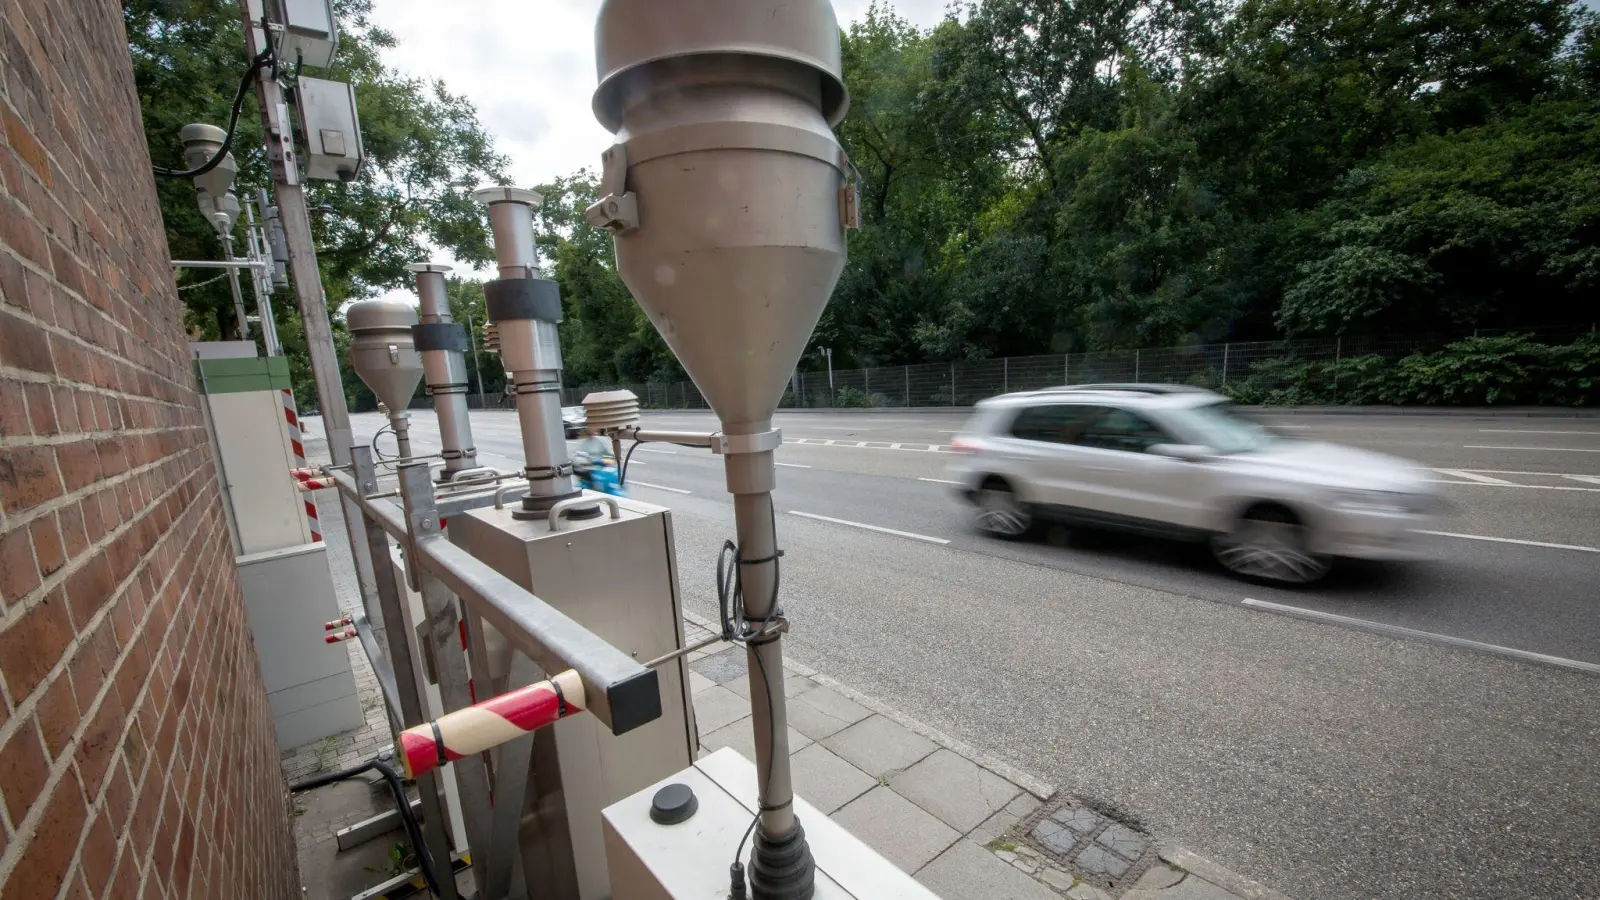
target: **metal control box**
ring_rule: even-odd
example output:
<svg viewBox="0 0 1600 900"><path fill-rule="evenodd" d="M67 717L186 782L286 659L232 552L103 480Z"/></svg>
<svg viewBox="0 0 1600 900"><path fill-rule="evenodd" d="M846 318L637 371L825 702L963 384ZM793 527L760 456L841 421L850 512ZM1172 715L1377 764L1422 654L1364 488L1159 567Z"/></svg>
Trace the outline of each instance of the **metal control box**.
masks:
<svg viewBox="0 0 1600 900"><path fill-rule="evenodd" d="M331 0L267 0L267 14L271 22L283 26L279 39L280 57L285 63L323 68L331 66L337 49L337 21Z"/></svg>
<svg viewBox="0 0 1600 900"><path fill-rule="evenodd" d="M347 83L301 76L297 81L295 92L297 111L303 138L303 156L306 178L348 182L356 178L364 158L364 148L361 136L353 86Z"/></svg>
<svg viewBox="0 0 1600 900"><path fill-rule="evenodd" d="M683 900L687 898L725 898L729 889L729 866L758 806L755 766L731 748L725 748L609 807L603 813L614 900ZM794 806L816 864L814 900L938 900L937 896L797 795ZM693 791L699 807L687 820L674 824L659 824L650 815L654 792L669 784L683 784Z"/></svg>
<svg viewBox="0 0 1600 900"><path fill-rule="evenodd" d="M449 518L449 539L616 647L644 662L684 647L670 510L635 500L617 498L619 518L558 519L554 531L549 520L517 520L510 509L480 509ZM693 763L697 744L686 662L681 658L659 667L662 718L621 736L614 735L592 716L575 716L536 732L520 839L522 866L531 895L557 900L605 900L611 896L600 810Z"/></svg>

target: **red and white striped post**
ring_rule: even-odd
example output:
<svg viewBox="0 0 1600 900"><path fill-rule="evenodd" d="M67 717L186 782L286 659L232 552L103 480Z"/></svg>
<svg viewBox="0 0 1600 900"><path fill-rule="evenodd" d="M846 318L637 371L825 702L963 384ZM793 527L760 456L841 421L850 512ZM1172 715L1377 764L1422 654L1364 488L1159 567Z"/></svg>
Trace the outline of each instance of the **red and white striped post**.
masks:
<svg viewBox="0 0 1600 900"><path fill-rule="evenodd" d="M567 670L545 681L514 690L453 712L400 733L396 748L406 776L412 778L437 768L444 763L485 751L583 710L586 699L581 679L575 671Z"/></svg>
<svg viewBox="0 0 1600 900"><path fill-rule="evenodd" d="M281 394L294 463L297 469L305 468L307 464L293 393L289 388L283 388ZM322 541L317 509L314 499L308 496L304 501L305 511L313 543ZM329 482L313 488L302 487L303 492L333 485Z"/></svg>

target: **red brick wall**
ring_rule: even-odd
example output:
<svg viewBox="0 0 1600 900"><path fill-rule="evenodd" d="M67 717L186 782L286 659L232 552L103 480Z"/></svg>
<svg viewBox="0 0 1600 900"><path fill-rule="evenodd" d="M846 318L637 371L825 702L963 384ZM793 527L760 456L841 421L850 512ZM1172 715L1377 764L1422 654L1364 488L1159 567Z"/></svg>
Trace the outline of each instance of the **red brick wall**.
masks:
<svg viewBox="0 0 1600 900"><path fill-rule="evenodd" d="M120 8L104 0L0 0L0 670L0 900L68 898L288 898L300 896L286 801L271 720L237 583L210 454L187 359L182 324L137 107Z"/></svg>

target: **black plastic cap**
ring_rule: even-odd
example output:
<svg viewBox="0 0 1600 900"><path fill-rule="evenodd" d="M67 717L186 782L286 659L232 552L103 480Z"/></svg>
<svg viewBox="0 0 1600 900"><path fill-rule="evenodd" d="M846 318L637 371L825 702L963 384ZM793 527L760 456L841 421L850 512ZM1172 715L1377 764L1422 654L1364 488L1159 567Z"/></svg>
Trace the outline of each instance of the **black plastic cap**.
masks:
<svg viewBox="0 0 1600 900"><path fill-rule="evenodd" d="M664 825L674 825L686 821L694 815L698 808L698 800L689 786L679 783L673 783L666 786L657 791L653 798L650 816L654 822Z"/></svg>

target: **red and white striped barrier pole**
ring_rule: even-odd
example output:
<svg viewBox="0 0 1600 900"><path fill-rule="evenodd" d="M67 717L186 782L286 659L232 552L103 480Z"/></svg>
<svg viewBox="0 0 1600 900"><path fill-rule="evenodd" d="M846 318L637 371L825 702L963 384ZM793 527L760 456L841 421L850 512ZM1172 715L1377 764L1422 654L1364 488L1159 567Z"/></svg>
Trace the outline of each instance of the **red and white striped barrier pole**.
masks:
<svg viewBox="0 0 1600 900"><path fill-rule="evenodd" d="M307 462L292 389L280 389L292 452L296 468L306 468ZM313 543L322 541L317 509L315 502L310 496L304 499L305 511ZM321 488L309 488L302 486L301 491L307 491ZM330 481L320 487L333 486Z"/></svg>
<svg viewBox="0 0 1600 900"><path fill-rule="evenodd" d="M396 748L407 778L412 778L437 768L444 763L487 750L581 711L586 700L581 680L575 671L567 670L545 681L514 690L447 714L437 719L401 732Z"/></svg>
<svg viewBox="0 0 1600 900"><path fill-rule="evenodd" d="M325 632L334 632L325 635L324 642L330 644L344 641L357 636L357 632L354 628L346 627L352 625L352 618L348 615L339 619L323 623ZM334 631L342 627L343 631Z"/></svg>

